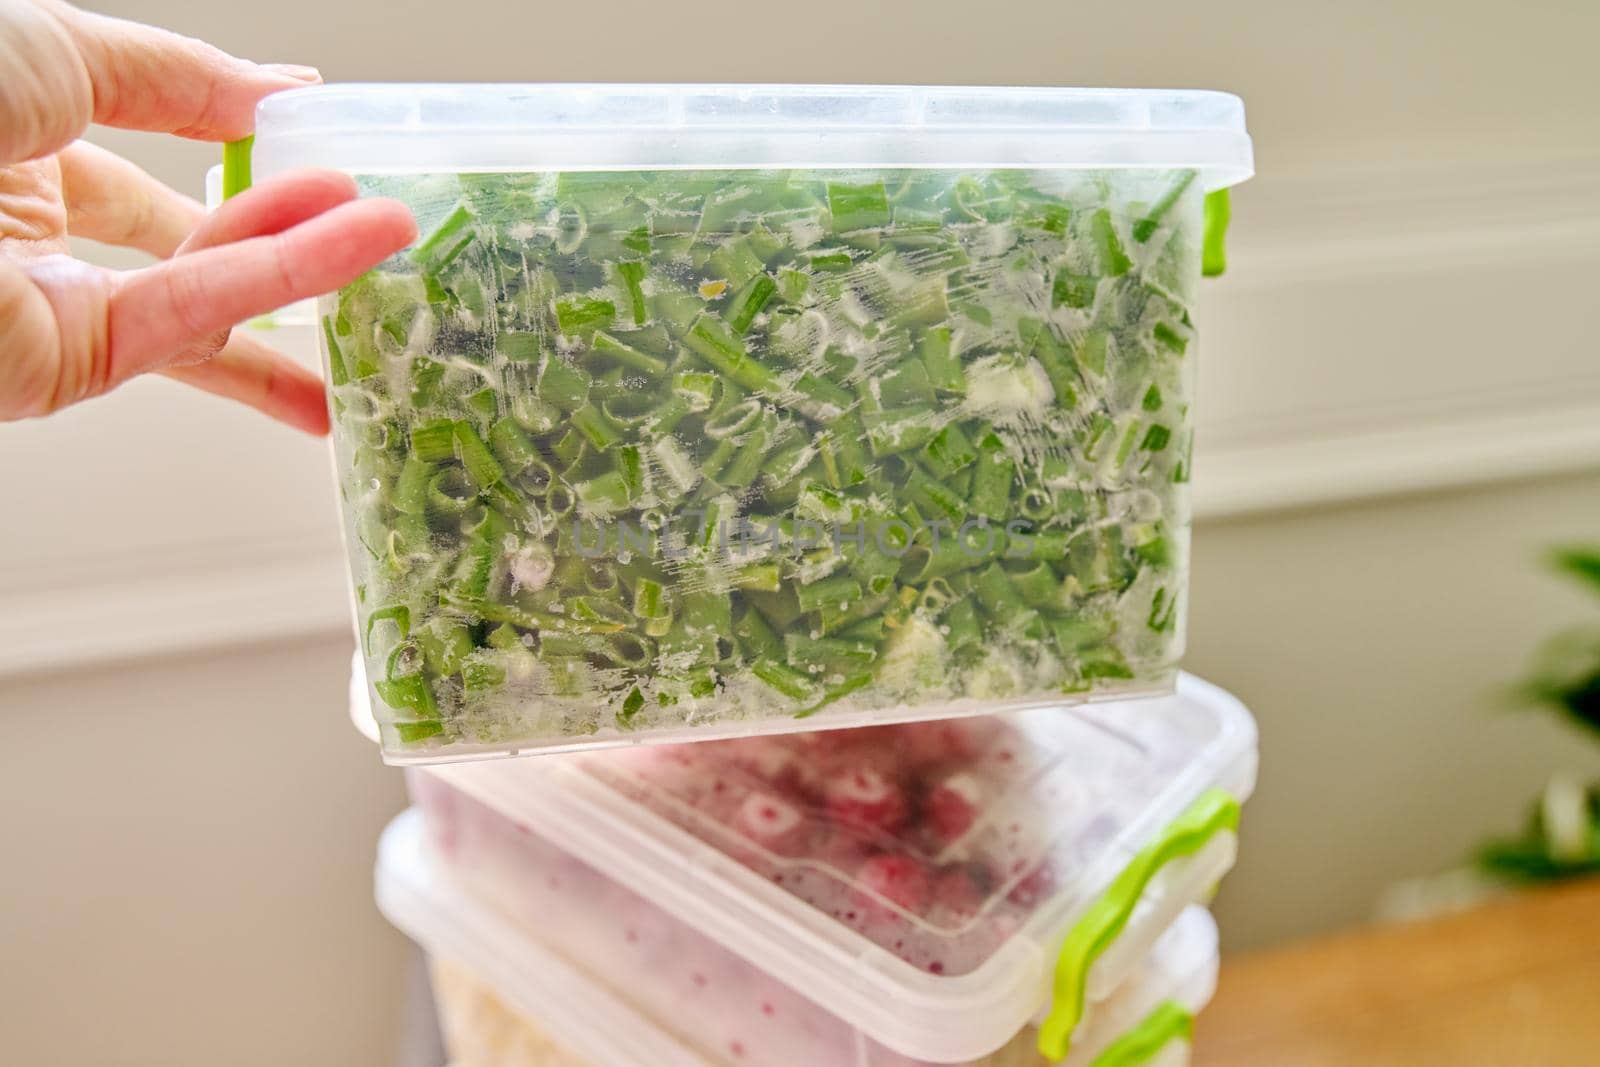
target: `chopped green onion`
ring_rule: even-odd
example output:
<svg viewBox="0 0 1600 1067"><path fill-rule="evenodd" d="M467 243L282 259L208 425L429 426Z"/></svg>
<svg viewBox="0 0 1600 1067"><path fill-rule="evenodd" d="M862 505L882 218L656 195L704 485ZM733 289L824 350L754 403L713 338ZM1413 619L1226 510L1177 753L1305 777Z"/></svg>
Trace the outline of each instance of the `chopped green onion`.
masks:
<svg viewBox="0 0 1600 1067"><path fill-rule="evenodd" d="M1186 564L1194 272L1202 213L1217 218L1192 171L863 170L557 172L362 177L363 189L398 196L437 221L415 247L344 288L321 318L366 651L389 744L506 746L568 735L813 713L842 704L858 712L977 698L1031 699L1165 678L1177 653Z"/></svg>

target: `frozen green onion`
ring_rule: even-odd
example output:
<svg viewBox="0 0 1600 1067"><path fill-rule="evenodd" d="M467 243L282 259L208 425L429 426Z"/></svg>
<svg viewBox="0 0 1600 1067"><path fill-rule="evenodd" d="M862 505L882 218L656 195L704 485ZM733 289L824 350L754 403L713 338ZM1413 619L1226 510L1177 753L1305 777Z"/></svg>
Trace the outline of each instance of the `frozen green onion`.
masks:
<svg viewBox="0 0 1600 1067"><path fill-rule="evenodd" d="M325 301L321 322L367 652L390 742L430 749L707 722L1011 696L1030 698L1159 679L1175 659L1185 570L1193 271L1186 263L1201 251L1201 186L1193 172L867 170L585 172L360 177L364 190L407 199L435 220L417 245Z"/></svg>

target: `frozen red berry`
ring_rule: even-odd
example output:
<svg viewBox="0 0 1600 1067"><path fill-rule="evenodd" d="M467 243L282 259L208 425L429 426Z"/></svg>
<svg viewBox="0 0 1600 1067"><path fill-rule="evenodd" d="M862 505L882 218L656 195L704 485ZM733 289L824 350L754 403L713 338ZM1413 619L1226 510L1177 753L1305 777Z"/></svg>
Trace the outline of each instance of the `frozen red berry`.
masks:
<svg viewBox="0 0 1600 1067"><path fill-rule="evenodd" d="M830 776L823 785L826 809L831 817L843 823L869 829L892 833L903 826L909 814L906 798L899 784L873 766L858 764Z"/></svg>
<svg viewBox="0 0 1600 1067"><path fill-rule="evenodd" d="M819 773L814 759L790 743L790 738L756 738L733 743L728 750L734 766L758 780L764 787L799 800L815 794L819 785Z"/></svg>
<svg viewBox="0 0 1600 1067"><path fill-rule="evenodd" d="M963 865L953 865L942 870L935 879L932 891L932 904L934 911L950 922L962 923L974 917L982 907L986 894L974 872Z"/></svg>
<svg viewBox="0 0 1600 1067"><path fill-rule="evenodd" d="M677 818L684 809L693 809L695 821L724 826L734 825L740 808L749 791L746 780L725 767L703 766L693 779L686 779L675 784L675 788L655 790L645 795L645 802L659 804L664 814Z"/></svg>
<svg viewBox="0 0 1600 1067"><path fill-rule="evenodd" d="M930 891L929 875L923 865L908 856L893 854L881 854L867 859L856 872L856 881L868 904L885 901L913 915L920 915L928 906Z"/></svg>
<svg viewBox="0 0 1600 1067"><path fill-rule="evenodd" d="M816 759L859 751L871 737L862 728L849 728L845 729L822 730L799 734L785 735L784 740L792 745L795 751L808 759Z"/></svg>
<svg viewBox="0 0 1600 1067"><path fill-rule="evenodd" d="M1056 885L1053 873L1047 864L1042 864L1030 872L1015 885L1008 895L1008 899L1013 903L1023 907L1035 907L1049 897Z"/></svg>
<svg viewBox="0 0 1600 1067"><path fill-rule="evenodd" d="M750 738L727 744L722 751L733 764L766 781L772 781L780 778L794 761L794 753L784 742L784 738Z"/></svg>
<svg viewBox="0 0 1600 1067"><path fill-rule="evenodd" d="M935 841L941 845L949 844L966 834L974 825L984 797L983 784L977 776L969 772L958 772L947 777L933 786L925 796L923 808L927 827Z"/></svg>
<svg viewBox="0 0 1600 1067"><path fill-rule="evenodd" d="M869 759L880 756L892 758L899 748L901 739L901 727L892 725L858 727L839 731L841 750L853 752Z"/></svg>
<svg viewBox="0 0 1600 1067"><path fill-rule="evenodd" d="M761 792L751 792L739 806L735 820L736 827L746 837L774 854L789 856L797 855L804 851L807 826L804 816L793 804L773 794Z"/></svg>
<svg viewBox="0 0 1600 1067"><path fill-rule="evenodd" d="M838 872L852 873L869 857L877 851L868 833L849 825L833 825L826 829L818 828L818 838L814 838L813 856Z"/></svg>
<svg viewBox="0 0 1600 1067"><path fill-rule="evenodd" d="M906 725L898 741L898 747L908 765L919 769L934 765L959 766L971 763L988 747L1000 729L999 724L987 716L969 719L940 720Z"/></svg>

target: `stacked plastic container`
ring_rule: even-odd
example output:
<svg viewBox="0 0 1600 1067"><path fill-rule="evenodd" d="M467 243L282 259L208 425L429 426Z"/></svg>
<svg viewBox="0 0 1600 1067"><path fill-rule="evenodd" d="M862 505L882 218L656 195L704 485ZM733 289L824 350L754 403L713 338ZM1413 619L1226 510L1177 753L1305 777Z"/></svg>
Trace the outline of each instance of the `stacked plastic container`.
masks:
<svg viewBox="0 0 1600 1067"><path fill-rule="evenodd" d="M416 812L392 826L381 850L377 891L381 909L435 959L446 1032L459 1063L861 1065L1040 1064L1059 1052L1069 1063L1126 1064L1182 1041L1215 976L1215 932L1198 908L1233 863L1239 806L1254 786L1255 728L1246 710L1223 691L1185 676L1173 697L981 718L411 770Z"/></svg>
<svg viewBox="0 0 1600 1067"><path fill-rule="evenodd" d="M376 873L379 906L431 956L445 1033L459 1066L760 1067L1184 1063L1190 1022L1215 985L1217 933L1202 905L1233 861L1239 809L1255 782L1254 722L1229 694L1178 672L1186 618L1196 305L1201 275L1219 273L1227 188L1251 173L1240 102L1226 94L1116 90L671 86L342 86L286 93L262 103L253 158L258 176L302 165L336 166L416 211L420 242L319 306L360 649L351 710L408 773L415 807L386 832Z"/></svg>

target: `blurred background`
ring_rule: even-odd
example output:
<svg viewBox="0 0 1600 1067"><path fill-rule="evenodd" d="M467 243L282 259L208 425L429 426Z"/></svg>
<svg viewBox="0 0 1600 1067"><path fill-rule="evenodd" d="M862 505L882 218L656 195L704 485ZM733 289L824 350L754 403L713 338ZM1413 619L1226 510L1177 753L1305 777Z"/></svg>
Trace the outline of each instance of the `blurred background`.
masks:
<svg viewBox="0 0 1600 1067"><path fill-rule="evenodd" d="M1202 4L816 0L804 5L739 7L633 0L583 5L355 0L238 5L122 0L97 8L192 34L253 59L317 64L329 80L841 81L1211 87L1244 96L1259 176L1235 192L1229 274L1204 290L1190 669L1238 693L1259 715L1262 780L1246 816L1241 864L1217 902L1227 947L1258 946L1366 920L1394 884L1459 865L1488 834L1512 830L1551 772L1600 773L1600 751L1550 718L1512 712L1503 693L1547 634L1594 613L1579 589L1539 569L1546 545L1600 539L1600 107L1600 73L1593 62L1600 8L1589 0L1532 0L1511 11L1485 0L1353 0L1332 6L1220 0ZM44 422L0 428L0 865L0 1025L15 1063L388 1065L407 1012L407 947L370 903L370 864L379 828L403 803L401 783L344 719L351 639L326 446L159 379ZM94 137L197 197L216 148L98 130ZM313 339L286 327L283 345L310 353ZM107 249L85 249L104 263L137 262Z"/></svg>

